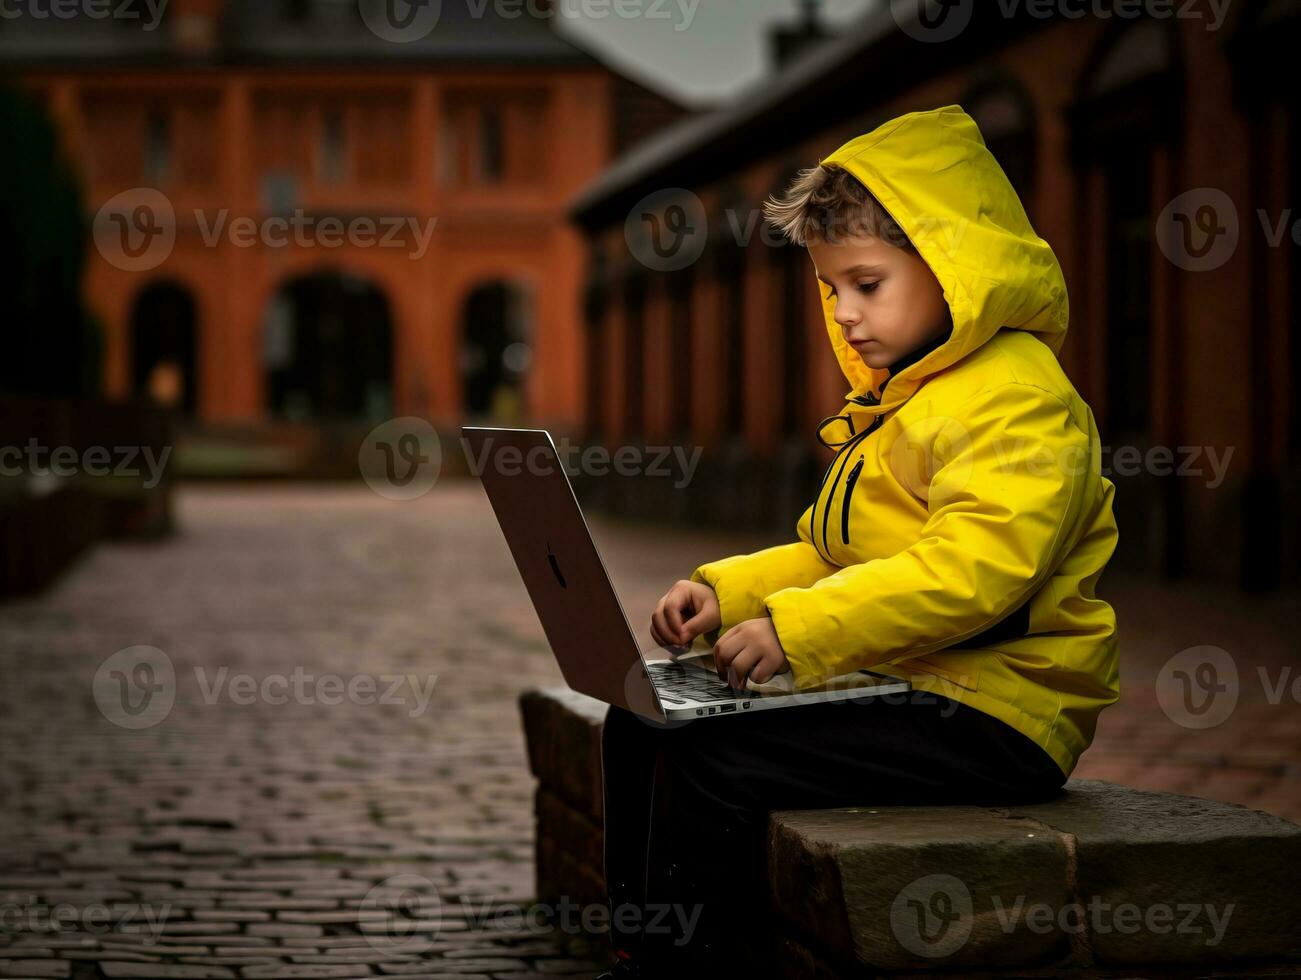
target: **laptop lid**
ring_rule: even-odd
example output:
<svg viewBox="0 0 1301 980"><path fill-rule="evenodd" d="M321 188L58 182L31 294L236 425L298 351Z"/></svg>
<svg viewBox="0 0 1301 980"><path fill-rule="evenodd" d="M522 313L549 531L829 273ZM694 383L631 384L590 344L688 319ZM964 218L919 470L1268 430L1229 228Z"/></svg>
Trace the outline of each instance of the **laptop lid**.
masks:
<svg viewBox="0 0 1301 980"><path fill-rule="evenodd" d="M593 540L551 436L546 430L467 426L460 429L471 451L471 465L478 473L565 680L572 689L650 718L664 718L661 707L646 674L636 637Z"/></svg>

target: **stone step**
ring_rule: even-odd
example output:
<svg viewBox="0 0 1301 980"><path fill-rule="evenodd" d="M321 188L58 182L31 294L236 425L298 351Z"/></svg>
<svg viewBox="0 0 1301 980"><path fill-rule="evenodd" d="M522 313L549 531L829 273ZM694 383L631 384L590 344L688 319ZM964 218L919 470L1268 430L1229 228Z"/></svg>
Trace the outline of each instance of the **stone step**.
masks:
<svg viewBox="0 0 1301 980"><path fill-rule="evenodd" d="M770 821L768 864L777 932L773 950L786 976L827 978L939 972L969 976L1131 976L1154 968L1169 975L1301 975L1301 826L1260 811L1186 796L1140 791L1096 780L1071 780L1054 802L1029 806L860 807L829 810L773 811ZM600 880L600 733L606 705L567 689L529 690L521 696L531 768L537 779L539 898L590 893Z"/></svg>
<svg viewBox="0 0 1301 980"><path fill-rule="evenodd" d="M565 688L526 691L520 695L519 701L527 744L530 769L543 785L581 813L598 820L602 817L600 734L607 708L604 703Z"/></svg>
<svg viewBox="0 0 1301 980"><path fill-rule="evenodd" d="M1301 894L1293 868L1301 867L1301 827L1260 811L1188 797L1134 790L1099 781L1070 781L1058 801L1023 807L892 807L773 812L771 819L770 877L777 914L797 940L829 962L892 971L1002 966L1115 967L1233 964L1255 961L1286 963L1301 960Z"/></svg>

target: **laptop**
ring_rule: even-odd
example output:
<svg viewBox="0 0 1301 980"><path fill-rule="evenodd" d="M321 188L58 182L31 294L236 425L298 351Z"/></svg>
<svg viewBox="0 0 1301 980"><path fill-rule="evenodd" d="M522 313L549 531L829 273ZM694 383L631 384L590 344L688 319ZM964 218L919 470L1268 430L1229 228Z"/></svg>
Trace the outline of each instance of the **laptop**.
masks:
<svg viewBox="0 0 1301 980"><path fill-rule="evenodd" d="M567 684L579 692L661 723L903 693L912 689L908 680L864 669L815 691L762 693L729 687L715 672L712 658L679 657L651 642L651 648L643 651L597 549L551 435L546 430L467 426L460 429L507 543ZM695 650L707 649L698 637Z"/></svg>

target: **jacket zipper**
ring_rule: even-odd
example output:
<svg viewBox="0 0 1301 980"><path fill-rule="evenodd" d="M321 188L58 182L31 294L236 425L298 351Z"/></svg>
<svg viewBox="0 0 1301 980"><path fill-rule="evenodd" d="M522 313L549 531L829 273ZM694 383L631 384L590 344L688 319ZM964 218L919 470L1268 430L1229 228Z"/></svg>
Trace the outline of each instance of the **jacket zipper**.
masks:
<svg viewBox="0 0 1301 980"><path fill-rule="evenodd" d="M827 500L823 515L822 530L822 550L827 560L831 562L828 538L828 526L832 502L834 497L836 487L848 461L849 455L859 443L878 428L882 423L884 415L877 415L871 424L851 439L841 450L845 457L832 482L831 488L827 495Z"/></svg>
<svg viewBox="0 0 1301 980"><path fill-rule="evenodd" d="M809 515L809 538L821 557L830 562L829 557L818 547L816 535L814 531L814 522L816 515L817 503L821 496L829 475L836 462L836 457L833 457L828 466L820 482L818 491Z"/></svg>
<svg viewBox="0 0 1301 980"><path fill-rule="evenodd" d="M839 482L839 471L829 493L823 520L823 546L819 547L814 527L818 500L820 500L828 477L841 453L845 454L847 460L849 451L882 423L883 415L877 415L874 420L867 428L853 436L849 442L839 450L830 462L821 479L815 500L809 516L809 537L819 555L829 562L832 561L827 543L827 522L830 512L831 498L834 494L835 482ZM880 399L874 392L868 392L850 399L857 404L870 407L879 403ZM889 379L882 383L882 394ZM841 472L845 465L842 461Z"/></svg>
<svg viewBox="0 0 1301 980"><path fill-rule="evenodd" d="M865 457L860 457L846 479L845 491L842 504L841 523L841 535L843 544L849 544L850 505L854 488L864 464Z"/></svg>

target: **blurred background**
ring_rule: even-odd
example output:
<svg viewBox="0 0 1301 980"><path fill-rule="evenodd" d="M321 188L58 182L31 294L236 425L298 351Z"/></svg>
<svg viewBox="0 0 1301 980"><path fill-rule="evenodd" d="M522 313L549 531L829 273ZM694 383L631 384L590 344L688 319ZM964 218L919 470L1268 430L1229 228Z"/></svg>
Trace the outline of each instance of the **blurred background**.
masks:
<svg viewBox="0 0 1301 980"><path fill-rule="evenodd" d="M836 404L840 380L821 334L807 257L761 233L757 206L802 167L900 112L958 102L972 114L1068 274L1074 319L1062 360L1100 420L1126 531L1114 566L1259 590L1297 581L1299 530L1294 507L1301 413L1287 380L1299 365L1294 330L1296 128L1280 50L1295 25L1287 3L1194 5L1179 17L1033 12L957 15L920 40L898 27L900 8L862 0L713 4L536 2L416 4L395 28L379 0L103 2L79 8L16 0L0 25L6 126L13 144L2 165L8 350L1 369L6 405L57 426L69 399L91 400L76 425L170 426L172 478L356 476L356 450L369 429L393 416L426 418L444 437L474 419L543 425L592 443L697 445L703 451L695 494L662 494L664 481L589 480L583 494L613 512L786 527L822 471L810 427ZM694 223L670 262L657 260L634 213L656 195L687 194ZM1183 216L1220 221L1228 224L1188 251L1176 240ZM165 525L161 506L145 517L116 514L108 529Z"/></svg>
<svg viewBox="0 0 1301 980"><path fill-rule="evenodd" d="M131 861L157 833L230 832L268 843L268 823L331 809L328 801L280 807L285 781L322 768L362 825L380 812L464 828L500 824L470 867L527 862L528 794L516 729L497 731L517 689L558 675L456 432L466 422L546 427L573 445L666 460L670 475L579 465L572 476L634 620L699 561L790 539L827 463L813 429L842 405L845 383L828 347L808 255L762 232L761 201L846 141L908 111L958 103L971 114L1066 272L1073 318L1061 360L1100 424L1122 534L1098 593L1119 611L1124 691L1077 774L1205 795L1301 817L1301 729L1295 631L1301 570L1301 400L1292 381L1301 369L1297 93L1291 63L1301 10L1291 2L932 4L877 0L4 0L0 5L0 278L0 659L9 687L3 734L18 751L4 778L12 833L0 857L66 868L102 847ZM282 716L213 713L191 697L143 742L97 714L90 680L107 656L141 643L159 647L179 666L345 664L444 665L482 700L420 723L316 713L302 737L269 748L252 733ZM201 785L238 811L225 824L183 823ZM195 752L215 737L249 749L232 763ZM495 758L502 784L486 792L470 771ZM394 785L411 779L429 796L393 801ZM326 745L364 738L345 766ZM446 789L489 798L449 811ZM434 468L412 484L394 463Z"/></svg>

